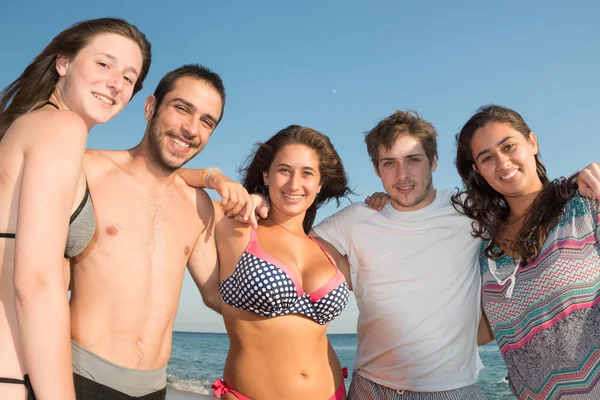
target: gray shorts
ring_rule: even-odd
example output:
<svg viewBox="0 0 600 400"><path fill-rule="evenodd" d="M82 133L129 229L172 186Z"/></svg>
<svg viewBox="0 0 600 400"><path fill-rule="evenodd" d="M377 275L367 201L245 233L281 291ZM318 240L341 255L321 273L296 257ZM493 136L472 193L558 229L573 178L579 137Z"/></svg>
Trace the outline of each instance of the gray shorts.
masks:
<svg viewBox="0 0 600 400"><path fill-rule="evenodd" d="M95 354L72 341L72 352L73 372L78 375L92 381L108 387L129 396L140 397L148 395L161 390L165 388L167 375L166 370L166 366L155 370L137 370L123 367L113 363Z"/></svg>
<svg viewBox="0 0 600 400"><path fill-rule="evenodd" d="M480 387L476 384L456 389L446 391L428 392L416 392L405 390L398 390L383 386L369 380L354 372L352 379L348 396L348 400L486 400L485 396L481 391Z"/></svg>

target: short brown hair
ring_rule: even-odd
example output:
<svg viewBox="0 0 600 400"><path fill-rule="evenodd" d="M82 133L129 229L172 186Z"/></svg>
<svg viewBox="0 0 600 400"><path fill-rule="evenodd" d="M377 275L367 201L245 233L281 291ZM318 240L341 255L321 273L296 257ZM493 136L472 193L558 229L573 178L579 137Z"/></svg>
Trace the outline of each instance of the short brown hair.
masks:
<svg viewBox="0 0 600 400"><path fill-rule="evenodd" d="M198 64L187 64L167 73L160 81L153 94L156 99L155 109L158 110L165 96L174 89L177 80L184 77L188 77L206 82L217 91L221 98L222 105L221 114L217 122L218 123L222 120L223 116L226 98L225 90L223 82L220 76L216 73L205 67Z"/></svg>
<svg viewBox="0 0 600 400"><path fill-rule="evenodd" d="M397 139L403 135L409 135L419 140L424 149L429 161L430 165L432 165L434 158L438 154L437 149L437 131L431 123L423 119L415 112L409 109L405 111L396 111L388 117L380 121L373 129L366 133L365 137L365 141L369 155L374 166L378 170L379 153L381 145L385 149L392 148Z"/></svg>

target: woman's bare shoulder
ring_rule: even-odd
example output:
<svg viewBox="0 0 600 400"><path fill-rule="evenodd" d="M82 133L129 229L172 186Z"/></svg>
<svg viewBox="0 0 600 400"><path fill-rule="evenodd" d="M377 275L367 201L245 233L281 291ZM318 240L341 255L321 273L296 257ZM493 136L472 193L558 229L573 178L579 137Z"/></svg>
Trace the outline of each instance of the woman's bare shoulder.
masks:
<svg viewBox="0 0 600 400"><path fill-rule="evenodd" d="M13 137L23 143L26 147L51 146L62 145L66 142L72 141L79 142L87 139L88 128L82 118L74 112L66 110L55 110L39 110L22 115L13 122L6 133L7 137Z"/></svg>

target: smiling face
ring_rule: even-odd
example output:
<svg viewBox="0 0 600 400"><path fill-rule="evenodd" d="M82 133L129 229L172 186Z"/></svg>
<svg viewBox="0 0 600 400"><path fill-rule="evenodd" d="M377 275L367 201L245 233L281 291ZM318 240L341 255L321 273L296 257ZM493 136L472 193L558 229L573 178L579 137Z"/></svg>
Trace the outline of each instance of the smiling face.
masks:
<svg viewBox="0 0 600 400"><path fill-rule="evenodd" d="M102 33L94 36L89 42L72 60L61 55L57 55L56 68L60 78L57 87L61 103L67 108L77 113L86 123L89 127L106 122L118 114L130 100L142 66L142 56L140 48L133 40L114 33Z"/></svg>
<svg viewBox="0 0 600 400"><path fill-rule="evenodd" d="M474 159L473 169L481 175L492 188L505 197L516 197L529 194L542 189L542 184L537 172L535 156L538 152L538 146L537 139L534 133L530 132L528 137L516 131L509 123L491 122L476 130L470 143L470 149Z"/></svg>
<svg viewBox="0 0 600 400"><path fill-rule="evenodd" d="M265 184L269 186L269 195L273 211L289 216L303 215L312 204L321 188L319 165L319 159L316 151L304 145L294 144L282 147L275 156L268 171L262 174Z"/></svg>
<svg viewBox="0 0 600 400"><path fill-rule="evenodd" d="M158 110L155 110L156 100L155 96L149 96L146 102L145 114L149 124L146 134L149 151L152 159L156 164L167 171L173 171L179 168L196 155L205 147L221 115L222 105L221 95L209 84L205 81L185 76L176 80L173 89L165 95Z"/></svg>
<svg viewBox="0 0 600 400"><path fill-rule="evenodd" d="M435 197L435 191L432 184L432 174L437 167L437 156L435 156L431 164L420 141L411 135L406 134L399 137L391 148L387 149L381 146L379 150L379 160L375 171L382 181L385 191L390 195L393 208L399 211L413 211L423 208L432 203Z"/></svg>

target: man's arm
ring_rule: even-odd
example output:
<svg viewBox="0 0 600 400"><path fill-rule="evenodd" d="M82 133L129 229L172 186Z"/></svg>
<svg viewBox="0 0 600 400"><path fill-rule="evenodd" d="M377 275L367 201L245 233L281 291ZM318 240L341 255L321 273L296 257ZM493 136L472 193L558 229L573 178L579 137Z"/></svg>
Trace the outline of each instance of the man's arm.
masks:
<svg viewBox="0 0 600 400"><path fill-rule="evenodd" d="M213 203L204 191L198 189L198 195L200 199L198 203L199 212L202 217L205 228L200 234L193 249L188 262L188 269L196 285L200 291L205 305L221 314L221 300L219 290L219 265L215 240L215 210Z"/></svg>
<svg viewBox="0 0 600 400"><path fill-rule="evenodd" d="M251 224L252 226L257 227L256 213L266 219L266 213L260 205L255 203L257 198L250 196L246 189L239 183L227 177L218 168L196 169L180 168L177 173L191 187L213 189L218 193L221 198L220 206L224 214L230 217L235 217L238 221Z"/></svg>

